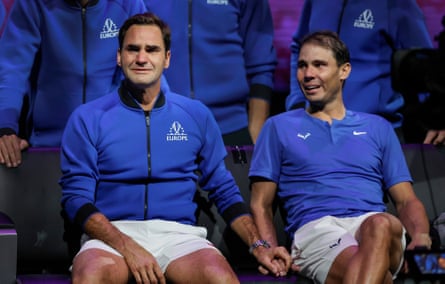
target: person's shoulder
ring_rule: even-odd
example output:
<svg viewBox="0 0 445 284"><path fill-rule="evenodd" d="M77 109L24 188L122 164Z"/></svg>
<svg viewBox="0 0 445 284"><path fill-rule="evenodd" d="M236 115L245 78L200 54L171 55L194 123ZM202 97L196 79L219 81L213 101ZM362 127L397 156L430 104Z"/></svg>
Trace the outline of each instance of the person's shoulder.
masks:
<svg viewBox="0 0 445 284"><path fill-rule="evenodd" d="M302 118L306 116L306 111L302 108L297 108L299 109L295 109L282 112L277 114L270 117L271 120L278 121L290 119L295 119Z"/></svg>
<svg viewBox="0 0 445 284"><path fill-rule="evenodd" d="M303 124L305 124L306 119L308 116L303 108L299 108L301 109L297 109L285 111L271 116L266 120L265 125L267 125L267 127L272 127L279 129L284 129L289 128L291 124L293 128L294 127L297 127Z"/></svg>
<svg viewBox="0 0 445 284"><path fill-rule="evenodd" d="M348 110L347 113L349 117L362 124L366 124L378 126L379 128L388 127L386 128L390 128L394 127L392 125L388 120L381 116L376 114L369 113L356 111L352 111Z"/></svg>
<svg viewBox="0 0 445 284"><path fill-rule="evenodd" d="M381 116L376 114L365 112L355 111L349 110L346 112L350 114L348 115L354 116L361 119L367 120L371 120L380 121L378 120L387 121Z"/></svg>
<svg viewBox="0 0 445 284"><path fill-rule="evenodd" d="M187 97L171 91L168 91L164 93L166 97L169 102L179 106L181 107L190 108L194 108L197 110L204 110L208 109L201 101Z"/></svg>
<svg viewBox="0 0 445 284"><path fill-rule="evenodd" d="M77 107L74 112L76 112L79 114L91 115L95 113L102 112L119 103L119 98L116 92L112 92L106 94L102 96L87 102Z"/></svg>

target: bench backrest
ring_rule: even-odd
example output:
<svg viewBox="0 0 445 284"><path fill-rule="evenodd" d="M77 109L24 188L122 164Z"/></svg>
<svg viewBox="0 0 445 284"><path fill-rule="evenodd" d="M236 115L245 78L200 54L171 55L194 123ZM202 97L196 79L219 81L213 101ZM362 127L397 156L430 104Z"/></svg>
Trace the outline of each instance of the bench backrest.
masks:
<svg viewBox="0 0 445 284"><path fill-rule="evenodd" d="M61 192L58 182L61 174L59 164L59 154L58 149L31 149L23 154L23 164L15 169L0 168L0 210L10 216L14 222L17 231L18 239L17 273L65 272L71 262L66 244L63 240L63 223L60 213L60 200ZM403 145L406 158L415 182L414 187L417 194L424 203L430 220L434 219L439 213L445 211L445 151L428 145ZM248 253L247 247L241 241L226 225L222 219L217 213L214 205L208 203L205 195L201 193L200 204L202 209L199 213L198 224L208 227L208 237L215 245L221 249L236 269L256 269L256 262ZM242 147L227 147L228 155L225 161L228 168L232 173L237 182L246 201L250 200L250 188L247 176L253 149L250 145ZM284 233L283 219L277 210L275 221L279 235L280 243L285 244L287 239Z"/></svg>

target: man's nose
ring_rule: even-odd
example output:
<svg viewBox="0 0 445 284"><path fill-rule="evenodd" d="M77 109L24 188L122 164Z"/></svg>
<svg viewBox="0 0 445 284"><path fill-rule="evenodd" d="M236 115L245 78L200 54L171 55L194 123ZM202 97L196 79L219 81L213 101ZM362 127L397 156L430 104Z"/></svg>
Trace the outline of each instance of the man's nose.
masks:
<svg viewBox="0 0 445 284"><path fill-rule="evenodd" d="M147 53L144 51L140 51L142 52L138 52L136 57L136 61L139 63L143 62L142 63L148 62L147 61Z"/></svg>

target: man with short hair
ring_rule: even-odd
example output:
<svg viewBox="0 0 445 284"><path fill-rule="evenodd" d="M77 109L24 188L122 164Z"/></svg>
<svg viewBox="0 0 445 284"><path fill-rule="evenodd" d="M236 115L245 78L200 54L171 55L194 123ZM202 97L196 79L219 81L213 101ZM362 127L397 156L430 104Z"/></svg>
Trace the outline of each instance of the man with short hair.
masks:
<svg viewBox="0 0 445 284"><path fill-rule="evenodd" d="M117 63L122 69L125 77L118 91L112 92L75 110L69 120L63 136L61 162L63 175L61 179L63 208L70 219L83 228L84 234L80 251L74 259L72 273L73 283L125 283L132 278L141 283L239 283L236 275L223 255L206 238L206 228L196 226L195 212L198 205L193 201L197 182L215 204L223 218L245 243L251 246L251 251L258 261L276 276L284 275L290 266L290 257L284 247L271 247L261 239L233 178L224 163L226 152L219 129L210 111L201 102L181 96L166 89L161 91L161 74L170 65L170 31L167 25L154 14L139 14L128 19L120 29Z"/></svg>
<svg viewBox="0 0 445 284"><path fill-rule="evenodd" d="M405 244L405 228L411 238L408 249L418 246L430 248L429 225L424 206L415 195L411 183L411 177L399 142L392 127L385 119L375 115L348 110L343 103L342 88L351 71L348 49L335 33L321 31L309 35L303 39L299 55L297 77L301 89L309 103L308 108L289 111L271 118L266 122L255 146L249 174L252 184L251 207L253 216L263 238L275 246L277 242L272 218L273 214L272 206L275 195L279 198L286 213L286 230L292 240L291 253L295 270L319 283L390 283L402 267ZM386 212L386 207L383 201L385 194L389 194L394 201L400 219Z"/></svg>

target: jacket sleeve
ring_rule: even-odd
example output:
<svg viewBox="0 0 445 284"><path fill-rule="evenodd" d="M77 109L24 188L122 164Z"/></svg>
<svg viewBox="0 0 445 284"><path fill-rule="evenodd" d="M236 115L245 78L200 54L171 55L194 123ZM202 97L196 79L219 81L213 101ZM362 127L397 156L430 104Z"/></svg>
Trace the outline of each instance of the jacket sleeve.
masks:
<svg viewBox="0 0 445 284"><path fill-rule="evenodd" d="M90 215L98 210L94 207L95 191L99 175L99 171L97 167L97 151L92 142L95 138L89 136L99 132L94 130L95 123L85 123L84 118L88 117L89 113L82 113L83 108L81 107L74 111L67 123L62 139L61 148L61 164L62 176L59 182L62 189L62 194L61 201L63 210L65 211L70 220L82 226L86 220Z"/></svg>
<svg viewBox="0 0 445 284"><path fill-rule="evenodd" d="M226 168L224 160L227 154L218 125L209 110L202 111L205 115L205 119L201 118L205 123L202 131L204 143L200 154L201 158L200 166L201 176L199 183L201 189L208 192L209 199L215 203L219 213L228 224L238 217L249 213L236 183L230 171Z"/></svg>
<svg viewBox="0 0 445 284"><path fill-rule="evenodd" d="M273 78L275 69L277 62L276 51L273 44L274 34L273 23L269 4L267 0L256 0L254 1L244 1L244 6L241 7L240 26L240 34L243 39L245 63L247 75L250 85L263 85L273 90ZM268 99L259 93L259 98Z"/></svg>
<svg viewBox="0 0 445 284"><path fill-rule="evenodd" d="M304 107L305 102L305 98L301 90L297 79L298 57L300 49L300 41L309 31L309 26L311 14L312 5L312 1L305 1L300 15L298 27L292 38L291 46L290 71L290 94L287 96L285 104L286 110L289 110L301 107Z"/></svg>
<svg viewBox="0 0 445 284"><path fill-rule="evenodd" d="M22 106L23 100L28 91L29 83L29 77L38 52L41 41L41 36L39 27L40 17L36 4L37 1L19 1L15 0L11 9L9 19L0 40L1 51L0 56L0 128L8 128L13 129L17 134L18 130L18 122Z"/></svg>
<svg viewBox="0 0 445 284"><path fill-rule="evenodd" d="M431 38L426 25L424 14L418 5L415 0L394 0L388 2L388 11L390 12L389 27L390 36L394 41L394 48L397 49L422 48L432 48L433 46Z"/></svg>

